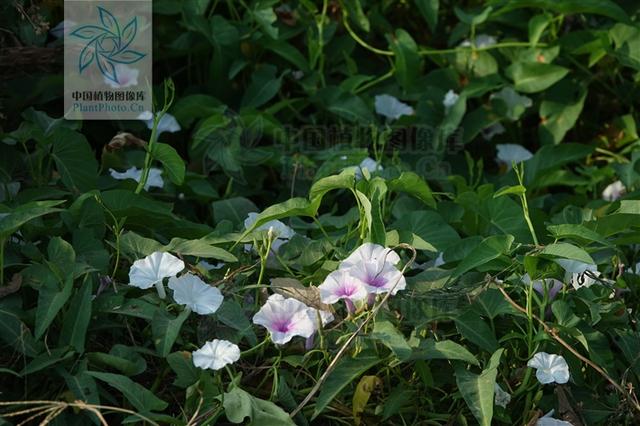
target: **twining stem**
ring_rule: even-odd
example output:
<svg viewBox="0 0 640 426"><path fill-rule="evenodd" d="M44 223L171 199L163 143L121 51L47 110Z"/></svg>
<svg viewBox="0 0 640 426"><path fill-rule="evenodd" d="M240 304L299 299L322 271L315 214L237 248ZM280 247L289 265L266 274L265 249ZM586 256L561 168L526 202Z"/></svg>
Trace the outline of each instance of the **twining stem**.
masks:
<svg viewBox="0 0 640 426"><path fill-rule="evenodd" d="M162 109L156 113L154 110L153 115L153 124L149 142L146 148L146 153L141 178L136 188L135 193L138 194L142 192L147 182L152 162L153 161L154 149L158 136L158 127L163 117L170 107L173 102L175 95L175 87L171 79L164 80L164 104Z"/></svg>
<svg viewBox="0 0 640 426"><path fill-rule="evenodd" d="M521 165L513 164L513 168L519 183L519 185L525 188L522 193L518 194L522 205L525 222L526 222L532 237L534 243L537 247L539 244L532 222L531 223L526 193L526 189L524 185L524 163L519 163Z"/></svg>
<svg viewBox="0 0 640 426"><path fill-rule="evenodd" d="M547 43L538 43L532 46L530 42L504 42L482 47L477 47L473 46L467 47L465 46L456 48L442 49L436 49L422 48L418 50L418 54L422 56L433 56L449 54L470 50L473 51L483 51L502 48L521 47L546 47ZM379 49L370 45L357 35L350 25L349 22L347 9L343 7L343 25L351 37L362 47L376 54L387 56L395 56L394 52L390 50Z"/></svg>

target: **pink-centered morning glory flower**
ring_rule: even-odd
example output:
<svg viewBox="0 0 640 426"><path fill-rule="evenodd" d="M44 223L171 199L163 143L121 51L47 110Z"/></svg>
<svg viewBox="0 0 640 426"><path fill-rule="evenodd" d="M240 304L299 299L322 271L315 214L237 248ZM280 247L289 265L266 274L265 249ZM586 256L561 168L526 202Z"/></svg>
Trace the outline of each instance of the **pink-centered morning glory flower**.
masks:
<svg viewBox="0 0 640 426"><path fill-rule="evenodd" d="M131 266L129 273L129 285L143 289L147 289L155 285L160 298L165 298L166 295L162 281L166 278L174 276L184 269L185 265L183 261L169 253L163 252L155 252L142 259L136 260Z"/></svg>
<svg viewBox="0 0 640 426"><path fill-rule="evenodd" d="M345 259L341 263L339 267L341 269L345 269L359 264L363 262L370 261L385 263L395 265L399 263L400 259L399 255L392 250L384 247L378 244L370 243L364 243Z"/></svg>
<svg viewBox="0 0 640 426"><path fill-rule="evenodd" d="M207 284L196 275L187 273L179 277L170 277L168 287L173 290L173 298L179 304L187 306L192 311L202 315L208 315L216 312L221 305L224 298L220 290Z"/></svg>
<svg viewBox="0 0 640 426"><path fill-rule="evenodd" d="M229 364L232 364L240 359L240 351L238 346L226 340L215 339L207 342L200 348L192 353L192 359L195 366L200 368L218 370Z"/></svg>
<svg viewBox="0 0 640 426"><path fill-rule="evenodd" d="M365 288L370 295L381 294L389 292L394 295L399 291L406 288L406 281L401 272L396 267L389 263L383 261L380 259L361 262L347 270L348 274L362 282Z"/></svg>
<svg viewBox="0 0 640 426"><path fill-rule="evenodd" d="M361 281L350 274L349 270L343 269L339 269L329 274L324 281L318 288L322 303L331 304L338 302L343 299L350 314L355 311L354 303L367 298L368 294L367 290Z"/></svg>
<svg viewBox="0 0 640 426"><path fill-rule="evenodd" d="M527 366L536 369L536 376L539 382L542 384L556 383L561 384L567 383L570 377L568 365L565 360L561 355L550 354L545 352L538 352L528 361Z"/></svg>
<svg viewBox="0 0 640 426"><path fill-rule="evenodd" d="M273 294L253 317L253 323L263 326L269 331L272 341L277 344L286 344L295 336L300 336L308 339L317 331L318 325L318 311L293 298L285 298L281 295L277 294ZM329 313L324 313L320 311L321 320L323 325L331 321L334 317Z"/></svg>

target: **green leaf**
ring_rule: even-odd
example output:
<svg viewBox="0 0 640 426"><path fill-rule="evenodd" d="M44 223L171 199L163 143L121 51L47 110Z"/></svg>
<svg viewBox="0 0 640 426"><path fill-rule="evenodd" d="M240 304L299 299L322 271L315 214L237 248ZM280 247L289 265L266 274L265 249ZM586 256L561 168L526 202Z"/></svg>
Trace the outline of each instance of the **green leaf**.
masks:
<svg viewBox="0 0 640 426"><path fill-rule="evenodd" d="M55 208L54 207L63 203L65 201L53 200L50 201L36 201L23 204L10 211L7 216L0 218L0 240L5 239L18 230L24 224L38 217L63 210Z"/></svg>
<svg viewBox="0 0 640 426"><path fill-rule="evenodd" d="M460 238L455 229L448 224L437 211L423 211L419 210L410 212L392 224L392 228L401 231L407 231L416 235L426 242L430 244L439 251L443 251L449 246L459 241Z"/></svg>
<svg viewBox="0 0 640 426"><path fill-rule="evenodd" d="M408 90L413 87L422 67L422 61L418 51L417 45L411 36L407 32L402 29L397 29L394 37L390 37L390 47L395 55L395 74L398 82L403 89Z"/></svg>
<svg viewBox="0 0 640 426"><path fill-rule="evenodd" d="M161 411L167 408L168 404L164 401L157 397L149 390L125 376L117 374L89 371L85 373L95 378L108 384L121 392L127 400L132 405L141 413L145 413L156 410Z"/></svg>
<svg viewBox="0 0 640 426"><path fill-rule="evenodd" d="M91 352L86 355L92 365L96 365L102 367L112 368L127 376L132 376L140 374L146 371L147 365L145 360L134 348L120 344L115 344L108 353L100 352Z"/></svg>
<svg viewBox="0 0 640 426"><path fill-rule="evenodd" d="M522 195L526 193L526 188L522 185L516 185L512 186L507 186L500 189L494 193L493 198L497 198L508 194L518 195Z"/></svg>
<svg viewBox="0 0 640 426"><path fill-rule="evenodd" d="M167 144L156 142L152 154L154 158L163 164L164 171L172 182L177 185L181 185L184 181L186 168L183 160L174 148Z"/></svg>
<svg viewBox="0 0 640 426"><path fill-rule="evenodd" d="M276 78L277 68L272 65L262 65L252 74L251 82L245 91L242 99L242 103L243 108L256 108L262 106L274 97L280 89L282 76Z"/></svg>
<svg viewBox="0 0 640 426"><path fill-rule="evenodd" d="M74 375L72 375L65 371L61 373L67 385L76 398L90 404L100 404L100 400L98 388L95 379L86 373L86 362L84 362L85 367ZM96 418L96 424L100 424Z"/></svg>
<svg viewBox="0 0 640 426"><path fill-rule="evenodd" d="M610 0L564 0L560 1L554 0L511 0L506 2L504 7L499 10L500 13L505 13L511 10L522 8L533 8L547 10L563 14L573 15L582 13L589 14L595 14L609 17L618 21L624 22L628 22L629 18L624 10L614 2Z"/></svg>
<svg viewBox="0 0 640 426"><path fill-rule="evenodd" d="M494 352L498 347L498 342L493 331L477 313L471 310L469 310L462 315L457 316L454 320L459 331L465 338L488 352Z"/></svg>
<svg viewBox="0 0 640 426"><path fill-rule="evenodd" d="M278 39L278 28L273 25L277 20L277 17L272 7L266 7L252 11L252 14L255 20L266 34L273 39Z"/></svg>
<svg viewBox="0 0 640 426"><path fill-rule="evenodd" d="M312 418L317 417L340 392L345 387L354 381L370 368L381 362L381 359L376 355L361 353L354 358L350 358L342 359L331 373L322 387L321 391L316 401L315 409Z"/></svg>
<svg viewBox="0 0 640 426"><path fill-rule="evenodd" d="M564 67L556 65L543 63L531 63L515 62L506 69L506 75L514 82L515 90L526 93L534 93L542 91L548 88L563 78L567 74L569 70Z"/></svg>
<svg viewBox="0 0 640 426"><path fill-rule="evenodd" d="M241 305L233 299L225 298L221 306L216 313L217 319L224 324L238 331L238 337L242 338L246 338L249 344L253 346L257 344L257 337L254 332L252 323L248 319L245 314Z"/></svg>
<svg viewBox="0 0 640 426"><path fill-rule="evenodd" d="M425 360L438 359L457 360L464 361L473 365L480 366L479 362L475 356L464 347L457 343L449 340L436 341L432 339L428 339L420 342L419 346L415 349L411 355L410 360Z"/></svg>
<svg viewBox="0 0 640 426"><path fill-rule="evenodd" d="M482 315L493 319L500 315L508 314L513 315L518 313L514 309L505 299L499 290L493 288L489 288L483 292L474 300L473 307L475 311Z"/></svg>
<svg viewBox="0 0 640 426"><path fill-rule="evenodd" d="M568 243L560 242L547 245L541 252L541 254L553 257L575 260L585 263L592 264L596 263L584 249Z"/></svg>
<svg viewBox="0 0 640 426"><path fill-rule="evenodd" d="M358 96L340 89L341 88L333 86L324 88L319 90L313 99L321 105L319 106L333 113L342 118L354 123L368 124L375 121L370 107Z"/></svg>
<svg viewBox="0 0 640 426"><path fill-rule="evenodd" d="M98 164L95 157L85 136L66 127L59 127L50 136L53 145L52 156L55 162L58 171L65 186L74 193L85 192L89 191L97 187L97 178Z"/></svg>
<svg viewBox="0 0 640 426"><path fill-rule="evenodd" d="M232 46L239 41L239 32L232 24L223 17L219 15L215 15L210 18L209 26L205 35L209 38L214 47L218 50L219 54L222 52L222 47ZM188 5L189 2L183 3Z"/></svg>
<svg viewBox="0 0 640 426"><path fill-rule="evenodd" d="M92 307L92 285L91 280L86 279L83 285L78 291L71 301L69 309L65 315L62 330L60 336L60 346L67 345L73 347L77 353L84 353L86 335L91 317Z"/></svg>
<svg viewBox="0 0 640 426"><path fill-rule="evenodd" d="M466 12L458 7L454 7L454 11L457 17L464 23L471 26L477 26L481 24L486 21L489 17L494 7L490 6L480 12L476 14Z"/></svg>
<svg viewBox="0 0 640 426"><path fill-rule="evenodd" d="M163 250L187 256L192 256L201 257L207 259L217 259L226 262L237 262L238 259L231 253L219 247L214 246L207 242L206 239L189 240L178 238L173 238L167 246L165 246Z"/></svg>
<svg viewBox="0 0 640 426"><path fill-rule="evenodd" d="M453 280L476 267L484 264L499 257L500 255L508 253L515 238L511 235L494 235L486 238L475 248L471 251L467 257L462 260L452 273L449 280Z"/></svg>
<svg viewBox="0 0 640 426"><path fill-rule="evenodd" d="M575 224L561 224L557 225L550 225L546 227L555 239L570 238L582 243L597 242L603 245L610 245L602 236L583 225Z"/></svg>
<svg viewBox="0 0 640 426"><path fill-rule="evenodd" d="M417 174L413 172L404 172L398 177L388 182L388 186L391 191L404 192L409 194L424 202L427 205L433 208L436 208L436 203L433 197L431 190L425 180Z"/></svg>
<svg viewBox="0 0 640 426"><path fill-rule="evenodd" d="M214 219L217 223L224 220L227 220L231 222L236 226L242 224L250 212L255 212L259 210L252 201L243 197L235 197L213 202L212 205Z"/></svg>
<svg viewBox="0 0 640 426"><path fill-rule="evenodd" d="M551 22L553 17L549 14L543 13L545 14L535 15L529 20L528 27L529 41L532 46L536 45L540 39L544 31Z"/></svg>
<svg viewBox="0 0 640 426"><path fill-rule="evenodd" d="M22 353L30 357L34 357L41 352L41 344L34 338L29 329L22 321L18 315L10 310L5 304L0 301L0 340L12 347L18 352Z"/></svg>
<svg viewBox="0 0 640 426"><path fill-rule="evenodd" d="M35 330L35 338L40 339L44 334L59 312L66 303L71 295L74 279L72 275L68 275L64 279L62 288L53 287L48 285L42 287L39 291L38 304L36 309Z"/></svg>
<svg viewBox="0 0 640 426"><path fill-rule="evenodd" d="M272 402L263 400L255 397L235 385L229 392L224 394L223 403L227 419L231 422L236 424L243 423L245 418L249 416L250 420L247 424L249 426L284 426L288 425L295 426L295 424L286 412Z"/></svg>
<svg viewBox="0 0 640 426"><path fill-rule="evenodd" d="M431 32L434 32L436 28L438 20L439 0L415 0L416 5L423 17L427 23Z"/></svg>
<svg viewBox="0 0 640 426"><path fill-rule="evenodd" d="M184 351L176 352L169 354L166 358L167 362L176 375L176 380L172 383L176 386L183 388L187 388L198 381L200 373L197 367L193 363L191 352Z"/></svg>
<svg viewBox="0 0 640 426"><path fill-rule="evenodd" d="M469 408L481 426L491 426L493 414L494 396L494 390L500 358L505 349L498 349L493 354L487 367L478 375L472 373L460 367L456 368L455 376L458 388Z"/></svg>
<svg viewBox="0 0 640 426"><path fill-rule="evenodd" d="M400 361L406 361L412 354L412 350L404 337L389 320L377 320L375 323L371 338L378 340L393 351L393 352Z"/></svg>
<svg viewBox="0 0 640 426"><path fill-rule="evenodd" d="M349 18L359 26L363 30L366 32L370 32L370 23L362 7L360 0L345 0L344 5L348 13Z"/></svg>
<svg viewBox="0 0 640 426"><path fill-rule="evenodd" d="M21 376L25 376L48 368L74 356L74 352L69 350L69 348L65 347L51 350L50 352L46 352L32 360L29 364L28 363L20 373Z"/></svg>
<svg viewBox="0 0 640 426"><path fill-rule="evenodd" d="M173 317L164 310L158 309L151 322L153 341L158 353L162 357L166 357L169 353L179 334L181 328L184 322L188 317L191 311L188 309L184 309L177 317Z"/></svg>
<svg viewBox="0 0 640 426"><path fill-rule="evenodd" d="M539 113L541 118L542 124L539 128L539 136L542 144L558 144L563 140L567 132L573 128L583 108L587 94L587 90L579 84L569 81L562 81L551 89L545 93L545 99L541 104Z"/></svg>

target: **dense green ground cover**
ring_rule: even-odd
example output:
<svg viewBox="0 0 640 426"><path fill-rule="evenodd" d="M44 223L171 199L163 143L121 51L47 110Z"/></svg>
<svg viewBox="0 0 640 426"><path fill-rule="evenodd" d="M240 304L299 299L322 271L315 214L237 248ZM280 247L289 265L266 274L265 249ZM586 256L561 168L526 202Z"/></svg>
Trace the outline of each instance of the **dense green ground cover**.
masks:
<svg viewBox="0 0 640 426"><path fill-rule="evenodd" d="M0 4L0 89L0 388L4 423L41 422L62 425L141 423L191 425L219 424L560 425L637 424L640 414L636 391L640 379L638 314L640 295L640 159L636 127L640 72L640 5L635 1L585 0L440 1L436 0L257 0L154 0L155 120L70 122L61 119L62 75L52 62L15 72L23 57L6 62L7 54L30 50L41 58L60 47L62 2L15 0Z"/></svg>

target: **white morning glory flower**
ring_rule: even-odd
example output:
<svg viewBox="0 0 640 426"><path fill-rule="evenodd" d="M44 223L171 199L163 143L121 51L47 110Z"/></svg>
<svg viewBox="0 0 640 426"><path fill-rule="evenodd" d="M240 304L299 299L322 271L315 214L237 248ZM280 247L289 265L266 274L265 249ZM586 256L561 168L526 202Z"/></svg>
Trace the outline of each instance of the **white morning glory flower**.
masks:
<svg viewBox="0 0 640 426"><path fill-rule="evenodd" d="M168 113L165 113L160 120L158 124L157 133L158 136L164 132L174 133L180 131L181 127L174 116ZM149 111L145 111L138 116L138 119L144 121L146 125L149 129L153 129L153 114Z"/></svg>
<svg viewBox="0 0 640 426"><path fill-rule="evenodd" d="M480 34L475 37L475 43L473 44L477 48L483 48L491 46L496 44L497 42L496 38L492 36L484 34ZM472 43L468 39L463 41L460 45L462 47L471 47Z"/></svg>
<svg viewBox="0 0 640 426"><path fill-rule="evenodd" d="M511 87L505 87L497 92L490 95L490 99L500 99L507 105L507 112L506 116L512 121L517 120L523 112L533 104L532 99L526 96L519 94L516 90Z"/></svg>
<svg viewBox="0 0 640 426"><path fill-rule="evenodd" d="M496 144L497 152L497 162L504 164L507 168L507 170L510 170L513 162L520 163L528 160L534 156L530 151L523 147L519 145L515 144Z"/></svg>
<svg viewBox="0 0 640 426"><path fill-rule="evenodd" d="M271 231L276 238L283 239L290 239L295 235L295 231L291 228L282 222L278 220L273 220L268 222L261 225L254 230L259 231L267 231L271 229ZM245 229L249 229L255 224L257 219L258 213L253 212L248 214L247 218L244 221L244 225Z"/></svg>
<svg viewBox="0 0 640 426"><path fill-rule="evenodd" d="M253 317L253 323L264 327L269 331L272 341L277 344L286 344L295 336L300 336L305 338L309 338L317 331L317 310L308 306L294 298L285 298L281 295L277 294L273 294ZM325 323L333 319L331 314L321 312L322 322Z"/></svg>
<svg viewBox="0 0 640 426"><path fill-rule="evenodd" d="M596 265L568 259L556 259L555 262L565 269L565 281L568 281L576 290L582 287L589 287L597 281L590 276L588 275L598 276L600 275ZM589 275L585 272L589 271Z"/></svg>
<svg viewBox="0 0 640 426"><path fill-rule="evenodd" d="M565 360L561 355L549 354L545 352L538 352L528 361L527 366L536 369L536 376L539 382L542 384L556 383L561 384L567 383L570 377L568 365Z"/></svg>
<svg viewBox="0 0 640 426"><path fill-rule="evenodd" d="M155 285L161 298L166 296L162 281L165 278L174 276L184 269L185 265L183 261L169 253L163 252L155 252L142 259L137 260L131 265L129 273L129 285L143 289L147 289Z"/></svg>
<svg viewBox="0 0 640 426"><path fill-rule="evenodd" d="M109 78L104 77L104 82L114 89L131 87L138 84L139 70L133 67L130 67L125 64L117 64L115 68L118 81L117 83Z"/></svg>
<svg viewBox="0 0 640 426"><path fill-rule="evenodd" d="M445 107L445 111L449 110L455 105L459 98L459 94L455 93L453 90L449 90L445 95L445 96L443 100L443 106Z"/></svg>
<svg viewBox="0 0 640 426"><path fill-rule="evenodd" d="M355 310L354 302L358 302L367 298L368 292L361 281L350 275L349 270L343 269L339 269L329 274L324 281L318 288L322 303L327 304L332 304L344 299L349 313L353 313Z"/></svg>
<svg viewBox="0 0 640 426"><path fill-rule="evenodd" d="M355 167L354 172L355 170L355 179L358 181L362 179L364 175L363 171L366 170L371 174L377 171L382 171L383 169L382 165L378 164L374 159L368 157L363 159L359 165Z"/></svg>
<svg viewBox="0 0 640 426"><path fill-rule="evenodd" d="M118 172L111 168L109 169L111 177L118 180L122 180L131 179L140 182L142 175L143 170L134 166L123 172ZM148 177L146 182L144 188L147 191L152 187L164 188L164 181L162 178L162 170L157 168L150 168Z"/></svg>
<svg viewBox="0 0 640 426"><path fill-rule="evenodd" d="M225 263L223 262L218 262L214 264L211 263L206 261L207 260L202 260L196 265L207 271L216 270L222 269L225 265Z"/></svg>
<svg viewBox="0 0 640 426"><path fill-rule="evenodd" d="M569 422L553 418L554 410L552 410L536 421L536 426L573 426L573 424Z"/></svg>
<svg viewBox="0 0 640 426"><path fill-rule="evenodd" d="M366 261L389 263L394 266L400 262L400 258L397 253L390 249L374 243L364 243L359 247L344 260L340 264L339 268L342 269L351 267Z"/></svg>
<svg viewBox="0 0 640 426"><path fill-rule="evenodd" d="M391 95L384 94L375 96L375 107L376 113L390 119L397 119L403 116L409 116L414 114L414 111L412 107L400 101Z"/></svg>
<svg viewBox="0 0 640 426"><path fill-rule="evenodd" d="M268 257L273 258L273 254L277 253L282 245L289 241L296 233L293 229L282 222L278 220L272 220L256 228L254 231L264 231L271 232L275 238L271 244L271 252ZM253 212L248 214L247 218L244 221L245 230L250 229L256 222L258 213ZM252 244L245 244L244 248L246 252L250 252L252 249Z"/></svg>
<svg viewBox="0 0 640 426"><path fill-rule="evenodd" d="M187 306L192 311L202 315L206 315L214 313L218 310L222 303L224 298L219 289L211 286L207 284L196 275L187 273L179 277L172 276L169 280L168 287L173 290L173 298L179 304Z"/></svg>
<svg viewBox="0 0 640 426"><path fill-rule="evenodd" d="M226 340L215 339L207 342L200 348L192 353L192 359L195 366L200 368L207 369L218 370L239 360L240 358L240 350L238 346Z"/></svg>
<svg viewBox="0 0 640 426"><path fill-rule="evenodd" d="M626 192L626 188L622 182L619 180L609 185L602 191L602 198L606 201L610 202L615 201L621 198Z"/></svg>
<svg viewBox="0 0 640 426"><path fill-rule="evenodd" d="M504 127L501 123L498 122L494 124L483 129L481 132L483 139L487 140L488 141L492 140L496 135L499 135L504 133L506 129Z"/></svg>
<svg viewBox="0 0 640 426"><path fill-rule="evenodd" d="M511 400L511 395L507 392L502 389L499 384L495 383L494 388L494 404L503 408L507 406Z"/></svg>
<svg viewBox="0 0 640 426"><path fill-rule="evenodd" d="M437 268L447 263L446 262L443 256L443 252L439 252L437 257L436 258L433 263L433 266Z"/></svg>

